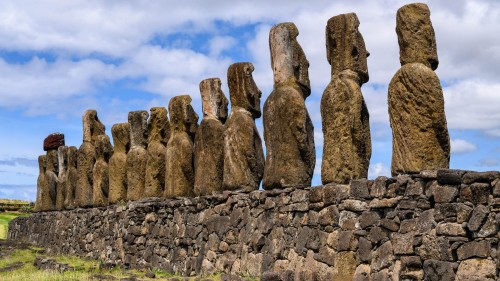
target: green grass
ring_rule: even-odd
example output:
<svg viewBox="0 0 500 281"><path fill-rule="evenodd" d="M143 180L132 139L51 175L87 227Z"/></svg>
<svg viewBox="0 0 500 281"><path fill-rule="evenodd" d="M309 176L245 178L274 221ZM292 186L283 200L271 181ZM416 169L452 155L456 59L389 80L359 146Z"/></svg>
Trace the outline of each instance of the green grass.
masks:
<svg viewBox="0 0 500 281"><path fill-rule="evenodd" d="M0 204L13 204L24 205L28 205L31 203L28 201L13 199L0 199Z"/></svg>
<svg viewBox="0 0 500 281"><path fill-rule="evenodd" d="M19 216L26 216L26 214L17 213L13 212L7 212L5 213L1 212L0 215L0 239L6 239L7 237L8 229L8 225L11 220Z"/></svg>

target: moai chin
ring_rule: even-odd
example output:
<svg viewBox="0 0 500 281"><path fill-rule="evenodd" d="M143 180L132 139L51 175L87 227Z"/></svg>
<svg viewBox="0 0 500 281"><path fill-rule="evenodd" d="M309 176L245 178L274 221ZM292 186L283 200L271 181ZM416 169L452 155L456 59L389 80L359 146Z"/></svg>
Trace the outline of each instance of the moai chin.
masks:
<svg viewBox="0 0 500 281"><path fill-rule="evenodd" d="M258 189L263 176L264 168L264 156L261 139L255 124L255 119L261 117L260 104L261 92L258 88L253 79L252 74L254 68L252 64L247 62L241 62L230 65L228 69L228 83L230 94L231 108L231 112L228 119L225 124L226 129L224 139L224 165L223 186L224 190L240 190L248 192Z"/></svg>
<svg viewBox="0 0 500 281"><path fill-rule="evenodd" d="M191 105L191 97L187 95L182 95L171 98L168 108L170 115L171 135L167 145L165 184L164 197L194 196L194 164L193 141L198 125L198 117Z"/></svg>
<svg viewBox="0 0 500 281"><path fill-rule="evenodd" d="M109 194L108 199L110 204L115 204L121 201L125 201L127 198L127 154L130 148L130 123L120 123L113 125L111 130L113 139L114 148L114 152L109 161Z"/></svg>
<svg viewBox="0 0 500 281"><path fill-rule="evenodd" d="M56 203L56 207L55 205L56 210L64 210L64 202L66 197L67 191L67 182L68 176L67 172L68 162L67 156L68 152L68 146L60 146L57 151L58 159L58 177L57 186Z"/></svg>
<svg viewBox="0 0 500 281"><path fill-rule="evenodd" d="M351 179L367 178L371 152L371 141L369 123L369 114L361 90L361 85L369 80L367 64L368 53L362 36L358 29L359 21L355 13L336 15L329 19L326 28L326 43L327 59L331 66L331 81L323 93L321 104L322 127L324 138L323 154L321 171L322 183L336 183L347 184Z"/></svg>
<svg viewBox="0 0 500 281"><path fill-rule="evenodd" d="M146 167L147 159L147 153L146 149L148 136L147 126L148 112L144 110L129 112L128 121L130 125L130 138L131 148L127 155L127 200L132 201L143 198L145 182Z"/></svg>
<svg viewBox="0 0 500 281"><path fill-rule="evenodd" d="M149 110L151 114L148 122L148 135L147 158L145 181L144 196L142 197L162 197L165 187L165 175L166 167L165 163L166 159L166 146L170 137L170 125L168 119L166 107L154 107Z"/></svg>
<svg viewBox="0 0 500 281"><path fill-rule="evenodd" d="M93 207L108 206L109 186L109 167L108 163L113 153L113 148L107 135L103 134L98 136L95 143L96 149L96 161L93 168Z"/></svg>
<svg viewBox="0 0 500 281"><path fill-rule="evenodd" d="M194 146L194 166L195 170L194 193L197 195L207 195L222 190L223 173L224 165L224 122L226 121L228 113L228 101L221 89L221 82L219 78L212 78L201 81L199 86L202 100L203 118L198 128L195 139Z"/></svg>
<svg viewBox="0 0 500 281"><path fill-rule="evenodd" d="M77 162L77 187L75 193L75 202L78 207L91 207L93 202L93 180L92 171L96 160L95 155L95 141L98 135L101 135L105 133L105 126L100 121L95 110L86 110L82 118L83 126L83 142L78 151Z"/></svg>
<svg viewBox="0 0 500 281"><path fill-rule="evenodd" d="M37 180L37 194L35 207L35 211L44 211L45 209L45 205L44 203L46 195L44 193L48 190L47 185L48 185L45 174L46 170L46 155L40 155L38 158L39 170L39 174Z"/></svg>
<svg viewBox="0 0 500 281"><path fill-rule="evenodd" d="M393 137L393 141L391 172L394 175L405 173L417 173L423 170L429 169L448 168L450 156L450 143L444 107L444 101L443 94L439 79L434 71L438 65L435 36L430 17L430 12L426 4L408 4L400 8L397 13L396 31L400 48L400 60L402 67L396 72L389 85L388 94L389 114Z"/></svg>
<svg viewBox="0 0 500 281"><path fill-rule="evenodd" d="M274 89L266 101L263 109L264 136L266 147L266 157L263 181L263 189L283 188L291 186L310 186L313 174L316 159L314 141L314 128L305 104L305 100L310 94L310 85L308 75L309 63L301 47L296 39L299 33L294 23L281 23L270 29L269 41L271 56L271 63L274 75Z"/></svg>
<svg viewBox="0 0 500 281"><path fill-rule="evenodd" d="M77 169L77 163L78 149L74 146L70 146L67 151L67 159L65 163L67 163L66 170L66 188L64 204L64 209L71 209L75 208L75 194L78 174Z"/></svg>

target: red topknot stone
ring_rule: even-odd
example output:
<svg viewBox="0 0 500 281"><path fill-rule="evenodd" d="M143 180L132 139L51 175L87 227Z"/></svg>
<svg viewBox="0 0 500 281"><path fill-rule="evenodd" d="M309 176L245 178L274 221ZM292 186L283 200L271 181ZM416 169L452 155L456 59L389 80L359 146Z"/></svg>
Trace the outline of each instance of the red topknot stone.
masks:
<svg viewBox="0 0 500 281"><path fill-rule="evenodd" d="M65 145L65 141L64 134L58 133L52 133L46 137L44 141L43 146L44 151L55 150L59 149L57 148Z"/></svg>

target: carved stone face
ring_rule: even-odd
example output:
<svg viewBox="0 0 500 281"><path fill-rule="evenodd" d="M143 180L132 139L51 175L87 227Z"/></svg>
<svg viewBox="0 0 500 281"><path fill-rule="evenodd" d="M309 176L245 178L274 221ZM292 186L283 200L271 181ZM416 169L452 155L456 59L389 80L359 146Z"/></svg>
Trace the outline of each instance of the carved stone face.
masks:
<svg viewBox="0 0 500 281"><path fill-rule="evenodd" d="M367 60L369 53L366 49L363 37L358 29L360 23L355 13L351 13L347 14L343 14L333 17L328 21L326 29L326 38L327 58L331 66L332 75L336 75L345 70L351 70L357 73L360 79L361 84L366 83L369 79Z"/></svg>
<svg viewBox="0 0 500 281"><path fill-rule="evenodd" d="M304 94L304 99L310 95L311 91L309 76L308 71L309 66L309 62L306 57L304 52L297 40L296 41L296 35L293 41L292 40L294 51L294 61L293 59L294 67L294 74Z"/></svg>
<svg viewBox="0 0 500 281"><path fill-rule="evenodd" d="M92 143L96 143L95 142L97 136L105 133L105 127L100 121L97 115L97 111L95 110L86 110L82 118L83 124L83 141L87 141Z"/></svg>
<svg viewBox="0 0 500 281"><path fill-rule="evenodd" d="M249 111L252 115L254 119L261 117L260 103L261 93L252 77L252 73L254 70L253 64L246 62L236 63L231 65L228 70L228 81L230 92L230 97L233 108L235 106L243 108Z"/></svg>
<svg viewBox="0 0 500 281"><path fill-rule="evenodd" d="M58 171L58 159L57 150L51 150L47 152L46 157L46 171L48 172L52 172L57 173Z"/></svg>
<svg viewBox="0 0 500 281"><path fill-rule="evenodd" d="M171 128L176 132L186 132L192 136L196 133L198 125L198 116L191 105L191 97L188 95L182 95L180 96L176 96L171 99L169 103L169 107Z"/></svg>
<svg viewBox="0 0 500 281"><path fill-rule="evenodd" d="M408 63L423 63L433 70L437 69L439 63L438 59L436 43L434 30L430 18L430 11L427 5L422 3L415 3L406 5L400 8L397 13L396 30L398 37L398 41L400 49L400 61L402 66Z"/></svg>
<svg viewBox="0 0 500 281"><path fill-rule="evenodd" d="M130 147L130 124L128 123L118 123L113 125L111 130L114 146L115 151L120 152L126 153L129 151Z"/></svg>
<svg viewBox="0 0 500 281"><path fill-rule="evenodd" d="M38 158L39 170L40 174L44 174L46 170L46 156L44 155L40 155Z"/></svg>
<svg viewBox="0 0 500 281"><path fill-rule="evenodd" d="M202 102L203 112L204 116L215 118L219 120L224 123L227 118L228 114L228 101L221 89L221 82L219 78L210 78L204 80L200 82L200 90L202 98Z"/></svg>

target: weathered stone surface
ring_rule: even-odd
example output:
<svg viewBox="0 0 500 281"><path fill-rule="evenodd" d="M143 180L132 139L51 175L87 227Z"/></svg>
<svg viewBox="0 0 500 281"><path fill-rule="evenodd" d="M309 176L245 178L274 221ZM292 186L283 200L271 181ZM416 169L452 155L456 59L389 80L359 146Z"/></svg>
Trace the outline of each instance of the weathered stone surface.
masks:
<svg viewBox="0 0 500 281"><path fill-rule="evenodd" d="M424 64L425 66L434 70L438 67L438 60L435 36L434 30L430 18L430 11L427 5L422 3L414 3L403 6L397 11L396 26L396 32L398 36L398 41L400 49L400 61L401 65L405 65L409 63L417 63Z"/></svg>
<svg viewBox="0 0 500 281"><path fill-rule="evenodd" d="M50 206L48 199L50 199L48 191L48 183L45 175L46 169L46 155L40 155L38 158L39 170L39 174L37 180L37 194L35 207L35 211L43 211L48 210L48 206Z"/></svg>
<svg viewBox="0 0 500 281"><path fill-rule="evenodd" d="M148 135L147 158L145 180L144 194L143 197L160 197L163 195L165 187L166 155L166 146L170 137L170 125L167 114L167 109L164 107L154 107L150 109L150 115L147 126L148 126Z"/></svg>
<svg viewBox="0 0 500 281"><path fill-rule="evenodd" d="M369 124L369 114L361 92L361 85L368 81L368 72L366 59L369 54L366 50L363 38L358 29L359 21L355 13L339 15L331 18L328 22L326 30L327 44L327 58L332 67L331 81L323 93L321 104L322 127L324 136L323 157L321 171L323 185L332 182L341 183L347 183L352 179L367 178L368 168L371 155L371 142Z"/></svg>
<svg viewBox="0 0 500 281"><path fill-rule="evenodd" d="M450 151L449 137L444 109L444 101L441 86L438 78L432 70L421 64L411 63L402 66L394 76L389 86L389 112L393 134L393 144L392 171L393 175L404 173L417 173L423 169L448 168Z"/></svg>
<svg viewBox="0 0 500 281"><path fill-rule="evenodd" d="M130 148L130 123L120 123L113 125L111 130L114 144L114 152L109 161L109 194L108 199L110 204L115 204L121 201L125 201L127 198L127 154Z"/></svg>
<svg viewBox="0 0 500 281"><path fill-rule="evenodd" d="M470 184L476 182L491 183L496 179L500 178L500 172L496 171L479 172L475 172L471 171L465 173L462 178L463 183L468 184Z"/></svg>
<svg viewBox="0 0 500 281"><path fill-rule="evenodd" d="M60 146L64 146L65 144L65 139L64 134L58 133L52 133L45 138L43 144L43 150L46 151L53 150L57 150Z"/></svg>
<svg viewBox="0 0 500 281"><path fill-rule="evenodd" d="M391 241L388 241L383 244L376 250L374 252L372 256L372 261L371 266L372 270L377 271L379 271L384 268L389 267L392 263L394 257L393 254L393 249Z"/></svg>
<svg viewBox="0 0 500 281"><path fill-rule="evenodd" d="M482 258L486 258L489 256L490 252L490 245L487 240L483 240L479 241L475 241L466 243L461 246L457 249L457 256L459 260L463 260L468 259L472 257Z"/></svg>
<svg viewBox="0 0 500 281"><path fill-rule="evenodd" d="M452 281L456 280L455 278L454 263L449 262L430 259L424 261L423 266L424 272L424 276L425 280L434 281Z"/></svg>
<svg viewBox="0 0 500 281"><path fill-rule="evenodd" d="M487 259L470 259L461 262L456 273L456 280L465 281L491 281L496 280L496 267L495 263L491 260Z"/></svg>
<svg viewBox="0 0 500 281"><path fill-rule="evenodd" d="M423 170L442 168L449 168L450 144L444 108L444 99L439 79L433 70L437 67L438 62L435 44L435 39L428 8L425 4L408 4L398 10L396 30L400 48L400 60L402 66L390 81L388 98L390 122L393 133L393 147L391 171L393 175L405 173L418 173Z"/></svg>
<svg viewBox="0 0 500 281"><path fill-rule="evenodd" d="M292 23L282 23L273 27L270 32L269 39L271 54L271 62L274 75L274 88L265 103L263 113L264 135L266 146L266 157L263 184L263 189L283 188L291 186L310 186L315 164L314 128L305 104L305 100L311 93L308 72L309 64L302 49L297 40L298 32L297 27Z"/></svg>
<svg viewBox="0 0 500 281"><path fill-rule="evenodd" d="M489 212L489 208L483 205L478 205L472 212L471 216L467 223L467 226L469 230L474 231L478 231L484 223L485 222Z"/></svg>
<svg viewBox="0 0 500 281"><path fill-rule="evenodd" d="M147 121L149 115L147 111L143 110L133 111L128 113L128 122L130 125L130 149L127 155L126 163L127 183L127 200L138 200L143 198L144 192L147 157L147 153L146 149L148 136Z"/></svg>
<svg viewBox="0 0 500 281"><path fill-rule="evenodd" d="M354 276L356 269L356 259L353 251L346 251L345 252L341 252L336 255L334 272L332 280L336 281L347 280L352 280Z"/></svg>
<svg viewBox="0 0 500 281"><path fill-rule="evenodd" d="M64 203L67 192L67 182L68 176L67 172L68 162L67 156L68 152L68 146L61 146L57 148L58 164L58 172L57 189L55 209L58 210L64 210Z"/></svg>
<svg viewBox="0 0 500 281"><path fill-rule="evenodd" d="M391 240L393 246L394 254L410 254L414 253L413 247L414 239L414 234L413 232L409 232L404 234L398 233L394 233Z"/></svg>
<svg viewBox="0 0 500 281"><path fill-rule="evenodd" d="M194 146L193 141L198 125L198 116L190 104L191 98L187 95L173 97L170 101L169 106L171 130L171 135L167 145L165 191L165 197L190 196L194 195L194 157L193 153Z"/></svg>
<svg viewBox="0 0 500 281"><path fill-rule="evenodd" d="M96 162L93 168L93 207L105 206L109 203L108 199L109 193L109 167L108 163L113 153L113 148L107 135L101 135L97 137L95 145L96 147Z"/></svg>
<svg viewBox="0 0 500 281"><path fill-rule="evenodd" d="M47 183L46 190L41 194L47 196L41 200L45 202L44 207L45 210L56 210L57 191L58 175L57 176L58 166L58 159L57 150L48 150L46 157L46 167L45 176Z"/></svg>
<svg viewBox="0 0 500 281"><path fill-rule="evenodd" d="M433 188L433 193L435 202L438 203L443 203L454 202L458 194L458 187L456 186L444 185L445 186L438 185Z"/></svg>
<svg viewBox="0 0 500 281"><path fill-rule="evenodd" d="M93 194L93 179L92 172L95 161L95 147L94 145L98 135L101 135L105 133L105 126L99 121L96 110L86 110L82 118L83 126L83 142L78 151L77 162L77 187L75 193L75 197L76 205L80 207L88 207L92 206Z"/></svg>
<svg viewBox="0 0 500 281"><path fill-rule="evenodd" d="M438 170L437 171L437 183L441 185L460 185L462 182L462 175L466 172L462 170L448 169L440 169Z"/></svg>
<svg viewBox="0 0 500 281"><path fill-rule="evenodd" d="M463 202L471 202L474 204L485 204L489 201L488 200L491 190L491 188L489 184L485 183L474 183L472 184L463 186L460 190L460 201Z"/></svg>
<svg viewBox="0 0 500 281"><path fill-rule="evenodd" d="M441 223L436 226L436 232L438 235L457 236L466 236L466 234L465 230L462 226L461 224L453 223Z"/></svg>
<svg viewBox="0 0 500 281"><path fill-rule="evenodd" d="M240 189L244 191L250 191L257 190L262 179L264 170L264 156L261 139L255 124L255 119L261 117L260 104L261 91L257 87L253 79L252 74L254 68L251 63L235 63L230 66L228 70L228 84L230 92L231 108L231 112L226 123L226 128L224 140L224 169L223 188L226 190L235 190Z"/></svg>
<svg viewBox="0 0 500 281"><path fill-rule="evenodd" d="M369 265L365 264L359 264L356 269L352 280L355 281L370 281L371 279L370 280L371 269Z"/></svg>
<svg viewBox="0 0 500 281"><path fill-rule="evenodd" d="M203 118L197 130L194 145L194 167L195 171L194 192L197 195L207 195L222 190L223 175L224 167L224 124L228 115L228 101L221 89L221 82L219 78L211 78L201 81L199 86L202 99L203 114Z"/></svg>
<svg viewBox="0 0 500 281"><path fill-rule="evenodd" d="M64 203L64 209L72 209L76 207L75 199L75 195L77 184L77 180L78 174L77 169L77 165L78 149L74 146L70 146L68 149L66 157L67 157L66 164L66 187Z"/></svg>

